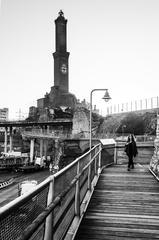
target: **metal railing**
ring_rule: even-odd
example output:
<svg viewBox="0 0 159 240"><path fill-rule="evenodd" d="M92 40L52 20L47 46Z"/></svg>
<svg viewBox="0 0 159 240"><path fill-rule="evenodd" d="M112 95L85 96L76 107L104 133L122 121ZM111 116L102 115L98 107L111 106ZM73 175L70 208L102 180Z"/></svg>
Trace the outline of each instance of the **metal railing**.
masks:
<svg viewBox="0 0 159 240"><path fill-rule="evenodd" d="M107 108L107 115L122 113L137 111L142 111L154 109L159 109L159 97L157 96L158 97L153 97L149 98L136 100L134 101L123 103L111 105L108 107Z"/></svg>
<svg viewBox="0 0 159 240"><path fill-rule="evenodd" d="M34 129L31 131L24 131L22 132L22 136L27 137L38 138L36 137L43 138L49 138L53 139L51 138L60 139L71 138L71 134L67 132L55 131L51 131L45 130L41 131L40 129Z"/></svg>
<svg viewBox="0 0 159 240"><path fill-rule="evenodd" d="M34 240L46 240L55 239L57 240L65 238L70 240L75 233L89 201L94 188L104 164L110 163L110 159L105 162L101 161L101 144L99 144L83 155L54 175L52 175L43 182L38 185L35 189L19 197L0 209L0 240L23 240L27 239Z"/></svg>

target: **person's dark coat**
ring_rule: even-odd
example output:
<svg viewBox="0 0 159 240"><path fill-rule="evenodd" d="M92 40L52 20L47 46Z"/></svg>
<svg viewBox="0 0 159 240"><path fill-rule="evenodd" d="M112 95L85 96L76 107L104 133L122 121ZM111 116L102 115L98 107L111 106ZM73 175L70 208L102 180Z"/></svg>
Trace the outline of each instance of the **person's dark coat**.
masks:
<svg viewBox="0 0 159 240"><path fill-rule="evenodd" d="M136 145L136 142L134 141L130 142L128 142L125 146L125 151L128 157L136 157L136 156L138 153Z"/></svg>

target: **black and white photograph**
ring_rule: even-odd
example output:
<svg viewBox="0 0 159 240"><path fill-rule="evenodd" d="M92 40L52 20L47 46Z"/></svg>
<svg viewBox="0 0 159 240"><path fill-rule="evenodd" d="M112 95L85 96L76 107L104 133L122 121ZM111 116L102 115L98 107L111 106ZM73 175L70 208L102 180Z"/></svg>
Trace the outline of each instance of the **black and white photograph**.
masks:
<svg viewBox="0 0 159 240"><path fill-rule="evenodd" d="M0 0L0 81L1 85L0 96L0 240L139 240L143 239L148 240L159 239L159 66L159 0L153 0L54 0Z"/></svg>

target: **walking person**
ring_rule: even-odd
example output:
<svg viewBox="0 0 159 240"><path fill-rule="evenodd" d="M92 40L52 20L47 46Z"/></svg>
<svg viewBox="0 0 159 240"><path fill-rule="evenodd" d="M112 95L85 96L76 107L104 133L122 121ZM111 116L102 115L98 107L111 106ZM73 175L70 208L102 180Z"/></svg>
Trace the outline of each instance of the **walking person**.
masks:
<svg viewBox="0 0 159 240"><path fill-rule="evenodd" d="M133 170L134 166L133 158L136 157L136 156L138 153L135 139L133 134L130 134L128 137L127 143L126 143L125 147L125 151L128 157L128 171L130 171L130 167L132 167Z"/></svg>

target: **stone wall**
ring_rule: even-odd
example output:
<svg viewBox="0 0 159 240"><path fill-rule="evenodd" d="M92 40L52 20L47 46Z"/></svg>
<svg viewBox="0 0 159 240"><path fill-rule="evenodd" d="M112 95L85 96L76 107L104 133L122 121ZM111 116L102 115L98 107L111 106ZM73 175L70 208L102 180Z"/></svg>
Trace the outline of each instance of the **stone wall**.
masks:
<svg viewBox="0 0 159 240"><path fill-rule="evenodd" d="M159 177L159 115L157 115L157 124L156 133L156 137L154 141L154 152L152 158L150 162L150 168L157 177Z"/></svg>
<svg viewBox="0 0 159 240"><path fill-rule="evenodd" d="M73 118L73 125L72 134L75 135L80 136L78 137L83 137L88 138L89 136L89 119L88 114L85 110L84 108L77 108L74 113Z"/></svg>

